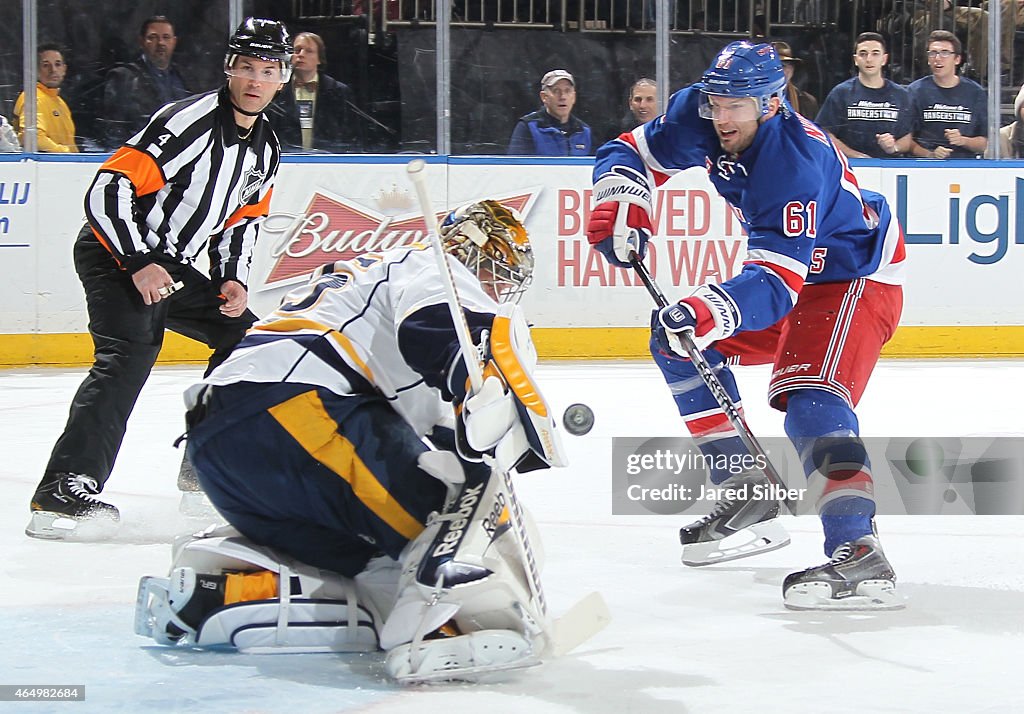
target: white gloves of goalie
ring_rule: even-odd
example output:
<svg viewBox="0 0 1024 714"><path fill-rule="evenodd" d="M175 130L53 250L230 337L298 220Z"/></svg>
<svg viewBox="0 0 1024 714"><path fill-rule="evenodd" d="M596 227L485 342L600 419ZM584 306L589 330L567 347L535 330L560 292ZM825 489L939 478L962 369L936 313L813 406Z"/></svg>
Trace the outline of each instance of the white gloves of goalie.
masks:
<svg viewBox="0 0 1024 714"><path fill-rule="evenodd" d="M519 421L514 397L499 377L489 376L484 381L479 391L470 395L464 402L462 418L464 423L466 440L473 449L482 453L493 449L501 440Z"/></svg>

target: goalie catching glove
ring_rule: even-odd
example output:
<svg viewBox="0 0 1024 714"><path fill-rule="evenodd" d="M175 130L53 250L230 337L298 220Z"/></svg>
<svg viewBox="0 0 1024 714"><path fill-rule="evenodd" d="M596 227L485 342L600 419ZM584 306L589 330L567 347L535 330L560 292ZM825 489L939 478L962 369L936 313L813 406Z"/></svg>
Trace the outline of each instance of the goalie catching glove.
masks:
<svg viewBox="0 0 1024 714"><path fill-rule="evenodd" d="M566 465L567 461L552 413L531 374L538 359L525 320L515 305L505 303L500 306L489 333L484 334L484 382L476 393L469 386L463 357L460 352L449 371L449 389L456 396L457 430L460 451L466 459L480 460L484 453L493 452L496 466L501 470L516 468L521 472Z"/></svg>
<svg viewBox="0 0 1024 714"><path fill-rule="evenodd" d="M588 242L611 263L623 267L630 267L630 257L633 252L641 260L645 257L647 243L653 233L650 215L652 210L651 191L646 177L629 167L617 166L600 177L594 184L594 195L595 207L591 213L587 228Z"/></svg>
<svg viewBox="0 0 1024 714"><path fill-rule="evenodd" d="M652 311L652 331L658 345L663 352L688 358L687 354L677 339L670 338L669 334L689 333L698 349L703 350L712 344L733 335L740 325L739 309L727 292L716 284L706 284L698 288L688 297L678 302Z"/></svg>

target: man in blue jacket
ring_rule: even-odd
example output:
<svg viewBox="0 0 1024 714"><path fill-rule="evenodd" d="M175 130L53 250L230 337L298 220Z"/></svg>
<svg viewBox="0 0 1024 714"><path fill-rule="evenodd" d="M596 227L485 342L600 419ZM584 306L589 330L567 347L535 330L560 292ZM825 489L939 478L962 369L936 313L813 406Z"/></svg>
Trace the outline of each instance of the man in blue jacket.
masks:
<svg viewBox="0 0 1024 714"><path fill-rule="evenodd" d="M571 114L576 100L576 88L573 76L567 70L558 69L547 72L542 78L540 96L543 108L519 118L509 142L508 155L584 156L592 154L592 134L590 126Z"/></svg>

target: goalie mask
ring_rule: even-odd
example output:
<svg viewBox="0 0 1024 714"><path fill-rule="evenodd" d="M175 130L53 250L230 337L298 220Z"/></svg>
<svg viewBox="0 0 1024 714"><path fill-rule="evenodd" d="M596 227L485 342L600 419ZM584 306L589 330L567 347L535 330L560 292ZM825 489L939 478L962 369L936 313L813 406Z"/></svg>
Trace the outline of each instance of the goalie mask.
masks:
<svg viewBox="0 0 1024 714"><path fill-rule="evenodd" d="M439 229L445 250L465 265L477 276L485 290L499 302L517 302L532 281L534 259L528 235L518 214L496 201L485 200L456 209L445 218Z"/></svg>

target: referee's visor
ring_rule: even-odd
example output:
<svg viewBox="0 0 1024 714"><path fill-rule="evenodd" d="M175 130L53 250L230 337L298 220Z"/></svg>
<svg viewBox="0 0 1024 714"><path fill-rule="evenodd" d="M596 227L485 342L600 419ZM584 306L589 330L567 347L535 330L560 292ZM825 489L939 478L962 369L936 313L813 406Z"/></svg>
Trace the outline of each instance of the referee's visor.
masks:
<svg viewBox="0 0 1024 714"><path fill-rule="evenodd" d="M240 55L233 55L225 65L224 71L227 76L247 80L270 83L285 83L290 80L292 72L291 66L276 60L271 61ZM272 62L272 64L263 64L266 62Z"/></svg>

